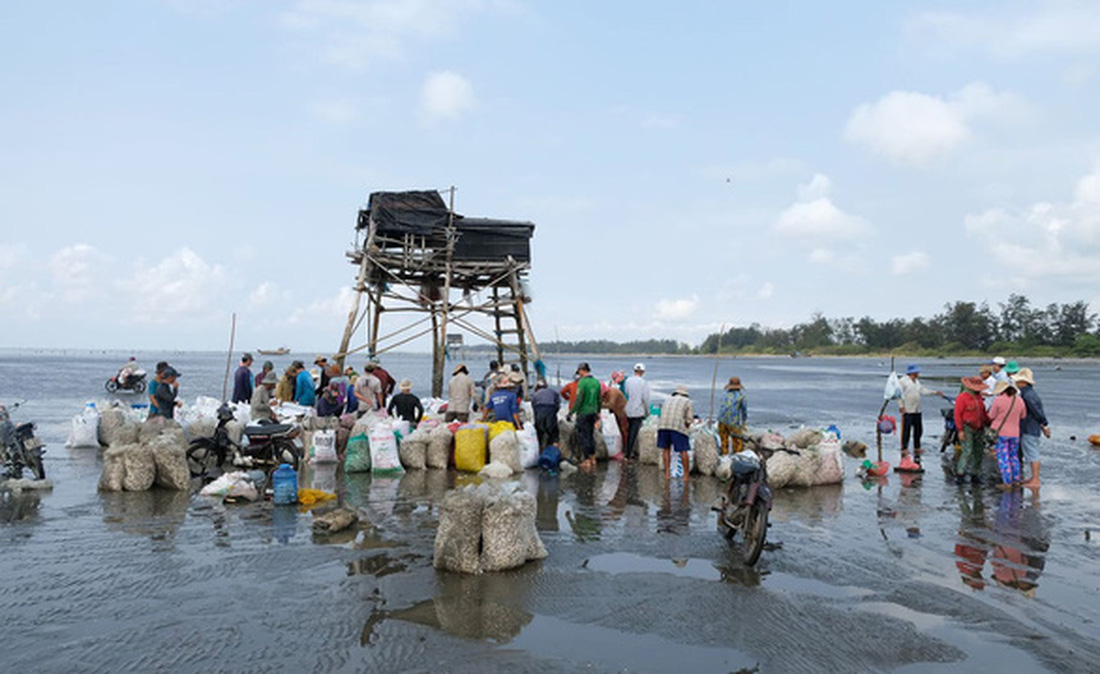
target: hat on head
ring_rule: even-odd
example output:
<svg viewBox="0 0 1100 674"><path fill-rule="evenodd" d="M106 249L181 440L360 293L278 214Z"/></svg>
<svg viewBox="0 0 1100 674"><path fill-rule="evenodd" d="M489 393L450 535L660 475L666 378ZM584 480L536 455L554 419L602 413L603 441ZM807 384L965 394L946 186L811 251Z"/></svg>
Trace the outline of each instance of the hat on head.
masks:
<svg viewBox="0 0 1100 674"><path fill-rule="evenodd" d="M644 364L640 362L635 364L633 370L636 372L644 372L646 368Z"/></svg>
<svg viewBox="0 0 1100 674"><path fill-rule="evenodd" d="M1004 366L1006 365L1006 361L1004 357L997 356L992 359L989 363L991 365L997 365Z"/></svg>
<svg viewBox="0 0 1100 674"><path fill-rule="evenodd" d="M582 362L578 365L577 370L578 372L583 370L584 371L589 371L590 373L590 367L588 363L586 362Z"/></svg>
<svg viewBox="0 0 1100 674"><path fill-rule="evenodd" d="M1020 371L1020 367L1017 362L1013 360L1008 362L1005 368L1006 373L1010 375L1018 373Z"/></svg>
<svg viewBox="0 0 1100 674"><path fill-rule="evenodd" d="M253 358L251 354L247 352L244 352L241 358L242 361L251 361L254 359Z"/></svg>
<svg viewBox="0 0 1100 674"><path fill-rule="evenodd" d="M917 364L913 363L908 365L906 370L906 374L917 374L921 372L921 367Z"/></svg>
<svg viewBox="0 0 1100 674"><path fill-rule="evenodd" d="M518 372L512 372L507 375L507 379L514 384L521 384L524 380L522 373Z"/></svg>
<svg viewBox="0 0 1100 674"><path fill-rule="evenodd" d="M276 385L278 381L277 375L273 371L269 371L264 377L261 382L264 385Z"/></svg>
<svg viewBox="0 0 1100 674"><path fill-rule="evenodd" d="M179 377L180 373L172 366L168 366L163 370L161 374L163 378Z"/></svg>
<svg viewBox="0 0 1100 674"><path fill-rule="evenodd" d="M1033 374L1030 368L1021 368L1012 378L1014 382L1025 382L1030 385L1034 386L1035 383Z"/></svg>
<svg viewBox="0 0 1100 674"><path fill-rule="evenodd" d="M459 363L455 368L452 375L456 375L462 372L468 372L467 368L466 368L465 364Z"/></svg>
<svg viewBox="0 0 1100 674"><path fill-rule="evenodd" d="M611 375L611 381L616 384L621 383L625 378L625 373L621 371L614 371Z"/></svg>
<svg viewBox="0 0 1100 674"><path fill-rule="evenodd" d="M318 354L315 358L313 362L315 363L313 364L319 364L325 362L327 362L327 358L324 356L320 354Z"/></svg>
<svg viewBox="0 0 1100 674"><path fill-rule="evenodd" d="M367 362L364 366L364 371L367 372L373 372L376 368L376 367L375 363L371 362Z"/></svg>
<svg viewBox="0 0 1100 674"><path fill-rule="evenodd" d="M688 396L689 392L686 385L678 385L673 393L679 395Z"/></svg>
<svg viewBox="0 0 1100 674"><path fill-rule="evenodd" d="M961 382L964 387L972 391L981 393L985 391L987 387L983 379L975 376L969 376L961 378Z"/></svg>
<svg viewBox="0 0 1100 674"><path fill-rule="evenodd" d="M995 385L993 391L994 395L998 395L1004 392L1009 389L1013 389L1015 388L1013 384L1009 382L1005 381L998 381Z"/></svg>
<svg viewBox="0 0 1100 674"><path fill-rule="evenodd" d="M729 391L732 390L742 390L743 386L742 386L740 378L735 376L731 376L728 382L725 387L725 390Z"/></svg>
<svg viewBox="0 0 1100 674"><path fill-rule="evenodd" d="M400 381L399 387L404 391L411 390L412 386L412 382L407 378Z"/></svg>

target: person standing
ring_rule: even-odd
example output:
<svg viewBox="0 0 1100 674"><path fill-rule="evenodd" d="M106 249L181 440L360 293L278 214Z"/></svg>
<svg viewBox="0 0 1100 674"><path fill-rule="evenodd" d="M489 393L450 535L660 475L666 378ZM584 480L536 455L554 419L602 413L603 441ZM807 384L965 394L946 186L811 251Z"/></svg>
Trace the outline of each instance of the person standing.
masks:
<svg viewBox="0 0 1100 674"><path fill-rule="evenodd" d="M663 451L666 480L670 478L671 470L671 451L678 453L682 468L682 478L685 483L689 480L689 460L688 453L690 445L687 433L694 417L693 406L686 386L680 384L663 405L658 427L657 448Z"/></svg>
<svg viewBox="0 0 1100 674"><path fill-rule="evenodd" d="M1007 372L1005 372L1006 360L1004 357L998 356L992 359L988 364L992 370L992 375L996 382L1004 382L1009 383L1009 376Z"/></svg>
<svg viewBox="0 0 1100 674"><path fill-rule="evenodd" d="M645 366L640 362L634 365L633 375L624 381L623 388L626 399L627 434L624 440L624 454L629 461L637 458L636 442L643 422L649 413L651 401L651 394L649 384L644 380Z"/></svg>
<svg viewBox="0 0 1100 674"><path fill-rule="evenodd" d="M468 422L473 402L476 396L476 385L464 364L459 364L454 370L453 375L448 384L448 405L444 422L449 423L455 421Z"/></svg>
<svg viewBox="0 0 1100 674"><path fill-rule="evenodd" d="M1018 486L1021 481L1019 454L1020 423L1027 415L1026 404L1016 395L1017 391L1011 383L999 382L995 388L995 397L989 411L990 423L997 431L995 450L1002 480L1001 488L1008 489Z"/></svg>
<svg viewBox="0 0 1100 674"><path fill-rule="evenodd" d="M319 390L326 391L330 380L328 360L324 355L319 354L315 357L314 364L319 370Z"/></svg>
<svg viewBox="0 0 1100 674"><path fill-rule="evenodd" d="M395 409L398 417L407 421L414 428L424 415L424 411L420 398L411 394L412 382L408 379L403 379L400 383L400 392L391 398L387 408L387 413L393 416Z"/></svg>
<svg viewBox="0 0 1100 674"><path fill-rule="evenodd" d="M284 371L283 377L280 377L274 393L276 399L282 403L294 401L295 395L295 379L297 372L294 363Z"/></svg>
<svg viewBox="0 0 1100 674"><path fill-rule="evenodd" d="M155 392L161 381L162 374L170 365L165 361L159 361L156 366L153 378L150 381L147 392L150 402L150 406L148 416L158 416L159 414L156 401Z"/></svg>
<svg viewBox="0 0 1100 674"><path fill-rule="evenodd" d="M902 396L899 402L899 408L902 415L901 442L901 458L898 468L902 470L920 470L919 458L923 451L921 447L921 440L923 432L923 418L921 408L921 395L932 395L943 396L942 391L935 391L924 386L919 380L921 370L919 365L911 364L907 366L906 377L900 380ZM918 458L918 462L914 462L910 457L909 448L910 436L913 440L913 449Z"/></svg>
<svg viewBox="0 0 1100 674"><path fill-rule="evenodd" d="M254 386L253 384L254 380L250 367L253 361L251 354L246 352L241 357L239 366L235 372L234 379L234 386L231 401L235 403L250 403Z"/></svg>
<svg viewBox="0 0 1100 674"><path fill-rule="evenodd" d="M590 367L587 362L581 362L578 367L576 373L578 377L576 389L569 408L569 415L576 415L576 436L581 449L581 467L590 470L595 467L595 444L594 435L595 425L599 413L601 401L601 387L599 381L591 375Z"/></svg>
<svg viewBox="0 0 1100 674"><path fill-rule="evenodd" d="M260 387L268 372L274 372L274 365L272 361L265 361L262 365L261 372L257 374L254 380L254 388Z"/></svg>
<svg viewBox="0 0 1100 674"><path fill-rule="evenodd" d="M180 375L174 368L168 366L160 374L160 382L156 388L155 394L157 414L167 419L173 419L175 409L183 403L177 399L178 393L178 384L177 380Z"/></svg>
<svg viewBox="0 0 1100 674"><path fill-rule="evenodd" d="M264 375L264 379L255 388L250 401L250 413L253 420L256 421L268 420L272 422L276 422L276 416L271 407L272 394L278 382L278 378L273 371L269 371Z"/></svg>
<svg viewBox="0 0 1100 674"><path fill-rule="evenodd" d="M739 377L731 376L725 388L725 392L719 409L718 420L718 426L720 441L719 451L721 455L733 454L741 452L743 448L743 440L747 419L747 405L742 383Z"/></svg>
<svg viewBox="0 0 1100 674"><path fill-rule="evenodd" d="M378 361L371 361L374 368L372 374L380 381L382 399L381 397L380 407L385 407L385 401L394 393L396 385L396 380L388 371L384 369Z"/></svg>
<svg viewBox="0 0 1100 674"><path fill-rule="evenodd" d="M558 444L559 434L558 413L561 401L560 395L555 389L548 386L545 380L539 379L531 399L534 416L535 429L538 437L540 450L548 446Z"/></svg>
<svg viewBox="0 0 1100 674"><path fill-rule="evenodd" d="M961 451L956 465L956 484L963 484L968 476L974 484L981 484L980 471L984 448L984 429L990 424L982 396L986 383L979 377L963 377L961 382L965 390L956 397L954 408L954 420L958 431Z"/></svg>
<svg viewBox="0 0 1100 674"><path fill-rule="evenodd" d="M1020 398L1024 401L1027 415L1021 424L1020 443L1024 462L1030 464L1030 478L1022 483L1021 487L1038 490L1040 486L1040 433L1048 438L1051 434L1042 401L1034 386L1034 377L1030 368L1021 368L1014 379L1019 391Z"/></svg>
<svg viewBox="0 0 1100 674"><path fill-rule="evenodd" d="M374 374L376 368L373 363L369 362L365 365L364 372L357 380L354 387L354 393L359 401L359 409L364 413L379 410L383 408L382 386L380 380Z"/></svg>
<svg viewBox="0 0 1100 674"><path fill-rule="evenodd" d="M305 367L301 361L295 361L295 402L303 406L312 407L316 404L316 385L311 374Z"/></svg>

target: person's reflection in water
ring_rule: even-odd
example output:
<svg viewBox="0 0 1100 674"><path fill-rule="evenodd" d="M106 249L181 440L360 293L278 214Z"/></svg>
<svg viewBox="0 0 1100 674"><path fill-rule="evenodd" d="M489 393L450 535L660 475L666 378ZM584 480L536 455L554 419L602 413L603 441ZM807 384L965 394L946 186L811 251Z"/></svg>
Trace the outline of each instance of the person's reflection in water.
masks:
<svg viewBox="0 0 1100 674"><path fill-rule="evenodd" d="M560 478L558 474L540 471L539 481L536 499L536 525L539 531L559 532L558 510L560 491Z"/></svg>
<svg viewBox="0 0 1100 674"><path fill-rule="evenodd" d="M1022 507L1023 496L1018 490L1001 494L997 515L996 528L998 544L993 548L990 558L994 579L1002 586L1017 590L1030 597L1034 597L1038 586L1037 580L1045 565L1045 554L1049 547L1049 530L1041 515L1038 493L1033 494L1031 506L1027 508Z"/></svg>
<svg viewBox="0 0 1100 674"><path fill-rule="evenodd" d="M628 463L623 466L619 476L618 484L614 495L608 504L608 518L617 520L623 519L625 529L638 530L646 529L648 504L640 497L638 485L638 474L639 466L635 463Z"/></svg>
<svg viewBox="0 0 1100 674"><path fill-rule="evenodd" d="M661 507L657 514L657 533L663 533L684 534L688 533L691 512L690 495L690 481L675 479L666 479L665 481Z"/></svg>
<svg viewBox="0 0 1100 674"><path fill-rule="evenodd" d="M597 475L593 472L581 471L573 474L571 481L575 492L578 509L593 510L596 505L595 496ZM601 539L601 523L599 518L578 512L567 511L565 514L577 540L583 542Z"/></svg>
<svg viewBox="0 0 1100 674"><path fill-rule="evenodd" d="M980 489L973 489L969 495L963 491L959 493L959 503L961 518L958 539L955 546L956 566L960 572L963 583L976 590L982 590L986 587L983 571L990 547L986 539L988 535L984 508Z"/></svg>

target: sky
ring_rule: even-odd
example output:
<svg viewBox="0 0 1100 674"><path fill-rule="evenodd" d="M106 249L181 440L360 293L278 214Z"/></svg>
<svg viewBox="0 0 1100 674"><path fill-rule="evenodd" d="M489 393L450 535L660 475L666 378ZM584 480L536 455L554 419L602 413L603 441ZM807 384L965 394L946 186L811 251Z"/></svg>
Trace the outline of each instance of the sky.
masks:
<svg viewBox="0 0 1100 674"><path fill-rule="evenodd" d="M1100 312L1100 4L1090 0L906 2L802 0L661 3L497 0L18 0L0 3L0 280L0 305L6 329L0 347L222 349L235 312L239 346L334 352L350 306L355 268L346 261L358 212L372 191L456 188L455 208L464 215L534 221L531 319L538 340L674 338L694 345L723 325L789 326L813 315L889 318L933 315L955 300L999 302L1018 292L1041 304L1085 300Z"/></svg>

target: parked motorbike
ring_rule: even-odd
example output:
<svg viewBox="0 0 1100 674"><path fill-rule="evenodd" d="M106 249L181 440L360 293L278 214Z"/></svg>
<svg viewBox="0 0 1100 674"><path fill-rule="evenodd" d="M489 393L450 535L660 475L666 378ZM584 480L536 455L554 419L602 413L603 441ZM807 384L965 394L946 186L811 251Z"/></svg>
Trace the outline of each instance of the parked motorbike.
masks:
<svg viewBox="0 0 1100 674"><path fill-rule="evenodd" d="M124 382L120 380L120 376L116 375L107 380L105 384L106 391L110 393L116 393L119 391L129 391L137 393L143 393L146 389L146 381L145 383L146 372L142 370L137 370L129 375Z"/></svg>
<svg viewBox="0 0 1100 674"><path fill-rule="evenodd" d="M942 455L948 447L952 447L954 450L952 458L957 458L959 439L958 429L957 429L954 418L954 405L955 399L950 397L945 397L946 400L951 403L951 407L941 409L940 412L944 419L944 430L942 435L940 451Z"/></svg>
<svg viewBox="0 0 1100 674"><path fill-rule="evenodd" d="M746 445L749 449L733 455L732 474L718 505L714 508L718 513L718 527L729 541L733 541L738 531L743 533L743 554L746 563L751 566L756 563L763 549L769 524L768 519L772 504L772 492L767 483L767 460L777 451L782 451L796 455L801 454L797 450L767 450L746 438Z"/></svg>
<svg viewBox="0 0 1100 674"><path fill-rule="evenodd" d="M44 451L42 442L35 434L36 425L32 422L26 422L16 425L11 420L9 409L0 404L0 443L3 453L3 468L5 476L10 479L22 479L25 469L30 471L36 480L45 480L45 474L42 458ZM10 409L17 409L21 403L15 403Z"/></svg>
<svg viewBox="0 0 1100 674"><path fill-rule="evenodd" d="M193 438L187 451L188 466L193 477L205 477L217 470L230 466L237 468L259 468L270 471L285 463L298 471L303 454L294 441L300 430L292 424L276 424L272 423L246 426L243 433L249 443L243 446L233 441L225 426L235 418L228 404L223 404L217 412L218 424L212 437Z"/></svg>

